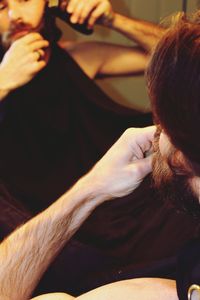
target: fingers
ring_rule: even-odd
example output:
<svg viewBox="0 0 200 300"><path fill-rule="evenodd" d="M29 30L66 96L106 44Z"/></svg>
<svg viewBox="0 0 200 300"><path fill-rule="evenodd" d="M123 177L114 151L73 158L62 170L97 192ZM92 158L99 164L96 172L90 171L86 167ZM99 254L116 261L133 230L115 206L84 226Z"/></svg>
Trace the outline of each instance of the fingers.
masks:
<svg viewBox="0 0 200 300"><path fill-rule="evenodd" d="M75 11L77 4L81 1L79 0L70 0L67 7L67 12L69 13L73 13Z"/></svg>
<svg viewBox="0 0 200 300"><path fill-rule="evenodd" d="M4 75L5 85L10 91L20 87L27 83L39 72L46 66L45 57L45 52L44 48L48 46L48 42L44 40L40 34L36 33L30 33L14 42L5 54L1 63L1 67L3 71ZM20 77L19 74L19 69L20 71Z"/></svg>
<svg viewBox="0 0 200 300"><path fill-rule="evenodd" d="M150 155L150 156L134 162L130 165L130 169L131 168L133 173L133 177L135 180L136 181L141 182L151 171L152 173L152 161L153 155Z"/></svg>
<svg viewBox="0 0 200 300"><path fill-rule="evenodd" d="M18 57L19 55L22 59L26 59L24 58L27 57L26 62L28 63L32 62L36 62L44 58L45 56L45 52L43 49L47 48L49 46L49 42L48 41L43 39L43 38L40 34L36 33L30 33L16 41L14 46L15 48L15 55L18 48Z"/></svg>
<svg viewBox="0 0 200 300"><path fill-rule="evenodd" d="M138 163L139 171L139 175L140 175L142 179L148 174L152 171L152 163L153 155L151 155L147 157L139 161L138 161L137 165Z"/></svg>
<svg viewBox="0 0 200 300"><path fill-rule="evenodd" d="M48 41L43 39L43 38L40 34L36 33L31 33L15 41L12 46L15 52L15 56L17 55L21 57L25 57L23 56L28 55L31 53L37 53L37 57L39 53L39 56L43 57L44 55L44 51L43 49L47 48L49 46L49 42Z"/></svg>
<svg viewBox="0 0 200 300"><path fill-rule="evenodd" d="M32 42L30 46L29 44L30 50L31 51L36 51L43 48L47 48L49 46L49 42L46 40L37 40L33 42Z"/></svg>
<svg viewBox="0 0 200 300"><path fill-rule="evenodd" d="M74 12L71 17L70 20L73 23L81 23L82 20L82 24L83 23L85 19L82 16L82 15L84 8L85 4L83 2L79 2L81 3L78 3L74 11ZM88 13L90 12L89 10Z"/></svg>
<svg viewBox="0 0 200 300"><path fill-rule="evenodd" d="M71 16L70 21L73 23L77 23L82 24L87 21L88 23L88 27L93 27L96 22L101 16L109 14L111 10L111 6L109 1L107 0L87 0L89 1L81 0L71 0L68 5L67 8L67 12L71 14Z"/></svg>
<svg viewBox="0 0 200 300"><path fill-rule="evenodd" d="M85 5L82 10L79 18L79 22L82 24L87 20L91 13L93 9L94 8L88 5Z"/></svg>
<svg viewBox="0 0 200 300"><path fill-rule="evenodd" d="M16 41L16 43L19 42L23 42L28 45L29 44L38 40L43 40L43 38L39 33L33 32L35 33L30 33L22 37Z"/></svg>
<svg viewBox="0 0 200 300"><path fill-rule="evenodd" d="M148 126L150 127L146 127L142 130L144 131L143 134L139 140L139 142L141 146L142 151L144 152L145 156L153 152L153 143L155 136L156 130L156 126Z"/></svg>
<svg viewBox="0 0 200 300"><path fill-rule="evenodd" d="M85 21L89 16L93 9L97 6L99 1L103 1L101 0L91 0L85 1L71 0L68 5L67 10L68 13L72 14L70 21L73 23L84 23Z"/></svg>
<svg viewBox="0 0 200 300"><path fill-rule="evenodd" d="M150 151L152 148L152 143L154 139L154 135L156 131L156 127L154 126L151 126L143 128L138 128L135 130L134 128L130 128L129 137L132 141L130 144L131 147L133 152L138 153L138 157L139 159L145 156L145 153Z"/></svg>
<svg viewBox="0 0 200 300"><path fill-rule="evenodd" d="M46 62L43 60L39 61L37 61L32 64L32 73L33 75L38 73L39 72L46 66Z"/></svg>
<svg viewBox="0 0 200 300"><path fill-rule="evenodd" d="M156 134L156 128L158 128L154 125L146 127L144 129L144 132L145 130L147 137L150 138L148 139L152 141L154 138L155 132Z"/></svg>
<svg viewBox="0 0 200 300"><path fill-rule="evenodd" d="M108 8L108 2L103 2L98 6L96 7L91 14L91 16L89 18L88 22L88 26L89 28L93 28L93 27L99 18L104 15L105 11L106 12Z"/></svg>
<svg viewBox="0 0 200 300"><path fill-rule="evenodd" d="M39 56L40 59L44 57L45 55L45 51L41 49L38 49L37 52L38 53L40 57Z"/></svg>
<svg viewBox="0 0 200 300"><path fill-rule="evenodd" d="M41 51L39 50L36 51L31 53L30 54L27 59L27 63L30 63L28 64L39 61L44 58L44 52L43 54L41 49Z"/></svg>

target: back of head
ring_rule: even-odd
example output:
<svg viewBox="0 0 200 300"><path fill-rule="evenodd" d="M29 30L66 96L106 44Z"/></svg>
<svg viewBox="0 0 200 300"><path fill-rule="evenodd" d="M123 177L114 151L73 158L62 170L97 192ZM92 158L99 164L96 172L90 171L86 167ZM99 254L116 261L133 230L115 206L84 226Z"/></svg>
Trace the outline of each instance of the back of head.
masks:
<svg viewBox="0 0 200 300"><path fill-rule="evenodd" d="M160 123L162 127L168 135L172 143L177 149L181 150L190 163L196 175L200 175L200 139L199 135L200 127L200 23L198 14L194 15L192 19L187 19L184 13L179 14L174 18L174 22L159 42L154 52L147 71L147 81L149 93L152 104L153 111L156 121Z"/></svg>

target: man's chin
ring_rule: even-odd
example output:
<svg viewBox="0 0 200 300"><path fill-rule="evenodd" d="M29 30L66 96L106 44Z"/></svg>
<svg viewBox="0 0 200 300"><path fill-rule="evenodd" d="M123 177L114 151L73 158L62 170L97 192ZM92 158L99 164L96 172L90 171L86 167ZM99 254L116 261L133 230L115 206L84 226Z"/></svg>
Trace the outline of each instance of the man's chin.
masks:
<svg viewBox="0 0 200 300"><path fill-rule="evenodd" d="M8 49L16 40L20 39L28 34L36 32L37 33L41 33L43 29L43 23L41 23L37 28L33 28L30 26L25 26L25 28L22 28L18 30L8 31L10 32L4 33L4 34L1 39L2 39L2 44L4 48L4 49Z"/></svg>

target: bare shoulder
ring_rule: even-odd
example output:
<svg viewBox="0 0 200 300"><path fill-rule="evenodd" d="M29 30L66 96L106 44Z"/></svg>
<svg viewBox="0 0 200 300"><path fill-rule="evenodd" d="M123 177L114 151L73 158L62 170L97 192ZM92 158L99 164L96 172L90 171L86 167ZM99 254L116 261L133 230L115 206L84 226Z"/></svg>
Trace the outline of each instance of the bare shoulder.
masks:
<svg viewBox="0 0 200 300"><path fill-rule="evenodd" d="M36 297L31 299L32 300L71 300L75 299L75 298L67 294L63 293L48 293L50 294L46 294L39 296Z"/></svg>
<svg viewBox="0 0 200 300"><path fill-rule="evenodd" d="M74 59L78 61L82 59L91 61L92 58L94 58L90 55L92 54L94 55L104 43L92 41L77 41L79 42L73 41L60 41L59 43L60 47L69 53Z"/></svg>
<svg viewBox="0 0 200 300"><path fill-rule="evenodd" d="M69 55L73 58L80 67L86 74L86 75L92 79L95 77L97 72L98 72L99 62L99 47L104 43L92 41L81 41L77 42L71 41L62 41L60 42L59 43L60 47L67 51Z"/></svg>
<svg viewBox="0 0 200 300"><path fill-rule="evenodd" d="M82 50L86 50L90 49L95 49L100 45L105 43L94 41L72 41L62 40L58 42L59 46L68 52L81 52ZM92 50L88 50L90 51Z"/></svg>
<svg viewBox="0 0 200 300"><path fill-rule="evenodd" d="M139 300L137 299L144 300L178 300L176 289L176 282L172 280L155 278L143 278L139 279L134 279L121 281L103 286L81 296L76 299L81 300L114 300L112 299L119 300L123 299L130 300Z"/></svg>

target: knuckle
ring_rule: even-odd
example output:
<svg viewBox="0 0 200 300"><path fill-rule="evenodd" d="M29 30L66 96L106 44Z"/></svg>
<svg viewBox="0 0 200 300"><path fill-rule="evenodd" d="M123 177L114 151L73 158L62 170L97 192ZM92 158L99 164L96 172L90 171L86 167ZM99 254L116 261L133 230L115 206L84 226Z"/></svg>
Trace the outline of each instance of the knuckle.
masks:
<svg viewBox="0 0 200 300"><path fill-rule="evenodd" d="M93 13L92 11L91 17L94 21L99 15L98 11L94 11Z"/></svg>
<svg viewBox="0 0 200 300"><path fill-rule="evenodd" d="M37 32L32 33L36 36L41 37L41 34Z"/></svg>
<svg viewBox="0 0 200 300"><path fill-rule="evenodd" d="M143 169L141 165L140 164L136 164L132 169L132 176L136 178L140 178L143 177Z"/></svg>
<svg viewBox="0 0 200 300"><path fill-rule="evenodd" d="M136 129L137 128L133 128L131 127L127 129L126 129L124 133L125 138L126 137L129 137L135 133Z"/></svg>
<svg viewBox="0 0 200 300"><path fill-rule="evenodd" d="M32 33L31 33L33 38L36 39L42 39L42 37L40 33L36 32Z"/></svg>
<svg viewBox="0 0 200 300"><path fill-rule="evenodd" d="M89 11L86 11L86 10L82 12L81 18L84 19L86 18L89 13Z"/></svg>

